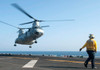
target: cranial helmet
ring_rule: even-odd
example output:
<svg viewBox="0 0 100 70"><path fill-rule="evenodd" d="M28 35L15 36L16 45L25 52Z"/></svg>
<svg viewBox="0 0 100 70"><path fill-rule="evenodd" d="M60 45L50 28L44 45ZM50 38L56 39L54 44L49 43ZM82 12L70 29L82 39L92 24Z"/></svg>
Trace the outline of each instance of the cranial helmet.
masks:
<svg viewBox="0 0 100 70"><path fill-rule="evenodd" d="M94 39L96 37L92 34L90 34L89 38L92 39Z"/></svg>

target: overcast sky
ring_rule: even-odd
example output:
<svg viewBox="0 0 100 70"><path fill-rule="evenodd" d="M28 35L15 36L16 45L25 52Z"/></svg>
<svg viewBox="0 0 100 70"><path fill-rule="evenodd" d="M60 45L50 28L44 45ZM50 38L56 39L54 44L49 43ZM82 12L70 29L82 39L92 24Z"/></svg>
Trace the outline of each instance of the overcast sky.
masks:
<svg viewBox="0 0 100 70"><path fill-rule="evenodd" d="M32 19L31 19L21 12L15 8L11 6L12 3L16 3L20 5L23 9L35 18L38 19L51 20L68 19L75 19L75 21L59 22L50 22L40 23L40 25L50 25L50 27L48 28L44 28L44 35L38 39L37 40L38 43L37 44L33 44L31 50L28 46L22 45L17 45L17 47L15 47L13 46L16 38L18 37L18 32L17 34L18 29L8 26L4 24L0 23L0 51L78 51L84 44L89 38L88 37L91 33L95 35L95 39L97 42L98 51L100 51L100 0L0 0L0 20L4 21L11 24L15 26L22 27L29 27L33 26L31 24L27 25L21 26L18 24L25 22L32 21ZM85 51L85 50L86 49L82 50Z"/></svg>

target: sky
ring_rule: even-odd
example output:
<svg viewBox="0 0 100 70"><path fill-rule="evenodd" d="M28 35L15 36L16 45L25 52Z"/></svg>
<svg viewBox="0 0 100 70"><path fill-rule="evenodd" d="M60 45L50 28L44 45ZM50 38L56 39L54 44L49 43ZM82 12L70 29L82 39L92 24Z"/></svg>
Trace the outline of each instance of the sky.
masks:
<svg viewBox="0 0 100 70"><path fill-rule="evenodd" d="M17 34L18 29L8 26L4 24L0 23L0 51L79 51L79 50L85 43L89 38L89 34L93 34L95 35L95 39L97 42L97 50L100 51L100 14L100 0L0 0L0 20L8 23L15 26L20 27L29 27L33 26L31 24L22 26L18 25L21 23L32 21L32 19L31 19L21 12L15 8L11 6L12 3L16 3L19 5L27 12L32 16L37 19L50 20L55 20L70 19L74 19L75 21L57 22L44 22L40 23L41 26L46 25L50 25L50 27L46 28L44 28L44 35L38 39L37 40L38 43L37 44L33 44L31 49L27 46L29 45L17 45L17 47L15 47L13 46L16 38L18 37L18 32ZM87 50L85 49L81 50L83 51Z"/></svg>

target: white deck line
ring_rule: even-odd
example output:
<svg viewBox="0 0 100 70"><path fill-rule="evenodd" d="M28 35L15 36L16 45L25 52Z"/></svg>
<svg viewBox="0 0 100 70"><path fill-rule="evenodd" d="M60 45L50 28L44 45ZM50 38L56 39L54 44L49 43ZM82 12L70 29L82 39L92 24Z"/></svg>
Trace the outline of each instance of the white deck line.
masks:
<svg viewBox="0 0 100 70"><path fill-rule="evenodd" d="M38 60L32 60L30 61L21 68L33 68L36 63Z"/></svg>

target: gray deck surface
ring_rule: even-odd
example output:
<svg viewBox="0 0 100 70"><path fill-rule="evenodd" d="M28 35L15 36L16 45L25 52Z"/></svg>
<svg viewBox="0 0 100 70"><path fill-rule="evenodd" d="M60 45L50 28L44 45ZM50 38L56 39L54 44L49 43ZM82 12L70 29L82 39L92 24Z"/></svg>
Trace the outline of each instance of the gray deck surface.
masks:
<svg viewBox="0 0 100 70"><path fill-rule="evenodd" d="M0 56L0 70L93 70L91 68L91 64L88 65L88 68L85 68L83 64L86 59L87 58L69 58L55 57L40 56L34 56L30 57L26 56ZM21 68L31 60L38 60L34 67L32 68ZM100 70L100 59L96 59L96 65L97 69L95 70Z"/></svg>

